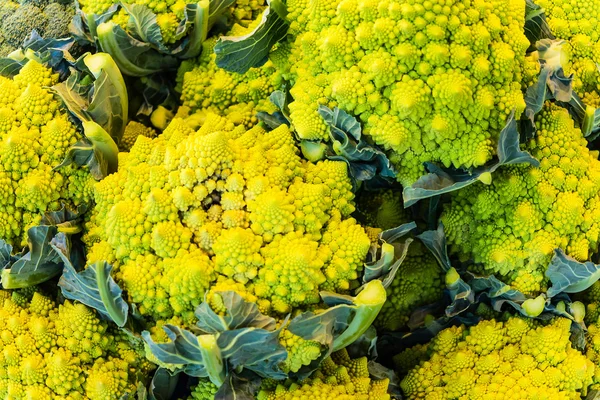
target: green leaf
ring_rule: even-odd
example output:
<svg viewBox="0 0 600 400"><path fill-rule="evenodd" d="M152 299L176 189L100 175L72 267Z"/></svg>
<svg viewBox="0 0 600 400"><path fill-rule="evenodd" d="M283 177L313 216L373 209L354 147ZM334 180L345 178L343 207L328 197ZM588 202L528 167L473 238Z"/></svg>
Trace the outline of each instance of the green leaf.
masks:
<svg viewBox="0 0 600 400"><path fill-rule="evenodd" d="M60 279L58 284L64 297L72 300L76 300L88 306L97 310L103 317L112 321L120 327L123 327L126 323L129 306L122 296L123 294L121 289L116 283L111 276L112 266L105 262L97 262L89 266L81 272L77 272L70 261L67 254L55 247L55 249L62 259L64 263L63 274Z"/></svg>
<svg viewBox="0 0 600 400"><path fill-rule="evenodd" d="M0 58L0 76L5 76L3 77L11 78L18 74L23 66L24 66L24 62L16 60L9 58Z"/></svg>
<svg viewBox="0 0 600 400"><path fill-rule="evenodd" d="M108 175L109 168L108 163L103 153L88 139L84 137L68 149L65 158L62 163L54 168L59 169L73 163L79 166L86 166L91 174L96 180L100 180Z"/></svg>
<svg viewBox="0 0 600 400"><path fill-rule="evenodd" d="M370 377L373 379L379 380L388 379L388 393L396 398L401 399L402 397L402 391L400 385L400 379L393 370L388 368L383 365L378 363L373 360L369 360L367 365Z"/></svg>
<svg viewBox="0 0 600 400"><path fill-rule="evenodd" d="M149 387L149 391L148 396L149 400L170 400L175 392L180 376L179 374L173 374L165 368L159 367L155 372Z"/></svg>
<svg viewBox="0 0 600 400"><path fill-rule="evenodd" d="M524 32L532 46L541 39L553 39L555 38L550 29L546 20L543 8L536 4L531 0L526 0L526 10Z"/></svg>
<svg viewBox="0 0 600 400"><path fill-rule="evenodd" d="M302 313L290 322L288 330L306 340L313 340L321 343L326 350L321 353L320 357L308 366L300 371L299 376L307 376L317 367L319 363L333 352L340 350L350 345L368 330L377 316L386 299L386 292L380 280L373 280L362 287L362 291L357 296L353 297L330 292L321 292L322 300L330 307L317 313L309 312Z"/></svg>
<svg viewBox="0 0 600 400"><path fill-rule="evenodd" d="M282 379L288 377L279 367L287 357L287 351L279 342L280 329L276 329L275 320L259 313L255 303L245 301L239 294L230 291L218 293L223 297L227 312L225 316L218 315L204 302L196 312L198 330L204 333L198 337L189 331L170 325L165 326L165 331L172 341L168 343L154 343L148 331L141 333L153 354L163 363L176 364L188 375L200 377L210 377L213 382L220 381L224 373L223 368L227 371L247 369L265 378ZM217 359L223 360L223 365L220 370L213 361Z"/></svg>
<svg viewBox="0 0 600 400"><path fill-rule="evenodd" d="M120 26L112 22L106 22L99 25L97 30L98 34L97 39L101 50L111 55L117 64L122 73L129 76L140 77L149 75L163 71L173 71L177 68L178 62L174 56L166 55L162 54L157 50L150 43L146 43L131 36Z"/></svg>
<svg viewBox="0 0 600 400"><path fill-rule="evenodd" d="M121 5L129 16L127 28L134 36L145 42L151 43L161 49L166 49L163 45L163 38L159 27L157 23L156 14L154 14L150 8L145 5L139 4L130 4L123 2Z"/></svg>
<svg viewBox="0 0 600 400"><path fill-rule="evenodd" d="M215 395L214 400L255 400L255 395L258 391L262 382L260 377L245 370L238 374L234 370L227 378L224 384L219 389Z"/></svg>
<svg viewBox="0 0 600 400"><path fill-rule="evenodd" d="M221 36L214 48L217 66L231 72L242 74L246 72L251 68L260 66L264 64L272 47L287 35L289 24L286 19L287 12L285 2L281 0L267 0L269 7L263 12L261 21L253 31L245 35L237 37L229 36Z"/></svg>
<svg viewBox="0 0 600 400"><path fill-rule="evenodd" d="M552 287L547 290L547 296L552 297L560 293L578 293L588 288L600 278L600 266L588 261L584 262L580 262L571 257L567 256L562 249L556 249L553 257L546 271L546 275L552 283Z"/></svg>
<svg viewBox="0 0 600 400"><path fill-rule="evenodd" d="M206 301L196 308L195 315L198 320L196 325L203 333L210 334L214 334L236 329L249 327L273 331L276 327L276 320L263 314L259 311L257 304L253 302L246 302L237 293L230 291L225 292L218 292L215 294L221 296L223 304L227 311L224 316L215 313Z"/></svg>
<svg viewBox="0 0 600 400"><path fill-rule="evenodd" d="M445 312L447 317L451 317L464 311L470 307L475 301L474 292L469 284L467 284L452 266L447 251L447 244L443 224L440 222L437 229L426 231L416 236L432 254L436 259L442 270L446 272L446 290L452 302L446 308Z"/></svg>
<svg viewBox="0 0 600 400"><path fill-rule="evenodd" d="M363 284L372 280L382 278L384 287L388 287L394 279L396 272L405 258L412 239L408 238L400 243L401 239L417 228L416 222L410 222L395 228L381 232L377 241L382 242L382 246L372 245L370 249L367 261L364 265Z"/></svg>
<svg viewBox="0 0 600 400"><path fill-rule="evenodd" d="M0 283L4 289L16 289L28 287L36 285L59 275L62 269L62 263L60 258L51 245L51 242L58 233L58 229L54 226L36 226L31 228L27 231L28 241L28 249L17 255L11 264L5 266L1 273Z"/></svg>
<svg viewBox="0 0 600 400"><path fill-rule="evenodd" d="M431 163L425 163L429 173L421 177L411 186L403 189L404 208L410 207L421 200L462 189L484 178L489 178L493 172L504 165L527 163L535 167L539 167L539 162L528 152L520 149L520 138L515 118L513 111L509 117L505 126L500 133L497 151L497 159L484 166L470 170L443 169Z"/></svg>
<svg viewBox="0 0 600 400"><path fill-rule="evenodd" d="M366 141L362 136L360 123L355 118L344 111L336 107L332 110L323 105L319 105L318 111L321 116L330 127L330 137L332 144L332 154L328 156L329 159L344 161L348 164L349 172L355 188L359 186L358 182L365 183L371 181L375 182L380 180L390 182L395 181L395 173L391 164L385 153L376 146Z"/></svg>

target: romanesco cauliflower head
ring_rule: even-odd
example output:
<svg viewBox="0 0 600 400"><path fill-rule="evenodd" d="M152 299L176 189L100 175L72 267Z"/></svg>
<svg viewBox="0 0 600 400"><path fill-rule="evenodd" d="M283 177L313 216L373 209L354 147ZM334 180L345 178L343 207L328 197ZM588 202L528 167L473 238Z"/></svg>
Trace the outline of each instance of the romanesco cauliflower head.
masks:
<svg viewBox="0 0 600 400"><path fill-rule="evenodd" d="M188 107L192 112L201 114L214 113L227 116L232 120L250 127L258 123L256 116L257 111L273 112L277 109L268 99L269 95L282 85L282 76L272 62L268 62L261 67L253 68L243 74L225 71L216 65L216 56L213 51L217 38L210 38L203 43L203 50L201 56L193 62L184 61L178 71L178 79L181 83L181 100L184 106ZM251 31L251 26L246 30L239 27L233 29L230 35L240 35Z"/></svg>
<svg viewBox="0 0 600 400"><path fill-rule="evenodd" d="M347 400L387 400L391 398L387 391L389 383L388 379L379 380L371 379L367 366L367 357L352 359L344 349L332 354L330 358L326 359L317 370L307 379L301 382L281 382L265 380L263 387L259 392L256 398L260 400L329 399L333 398Z"/></svg>
<svg viewBox="0 0 600 400"><path fill-rule="evenodd" d="M555 248L561 248L569 255L580 261L587 261L591 250L597 247L600 228L597 215L600 211L600 164L597 152L587 149L587 142L579 129L575 128L567 110L548 104L536 118L537 134L525 147L541 162L539 168L526 165L516 165L503 168L496 172L490 185L477 183L454 194L451 203L445 210L441 218L452 250L463 258L473 258L476 263L480 263L485 271L498 274L506 278L508 283L524 293L534 294L546 289L545 271Z"/></svg>
<svg viewBox="0 0 600 400"><path fill-rule="evenodd" d="M144 136L150 138L156 137L157 133L154 129L146 126L145 125L135 121L130 121L127 125L119 144L119 150L124 152L129 151L135 142L138 136Z"/></svg>
<svg viewBox="0 0 600 400"><path fill-rule="evenodd" d="M119 265L114 277L142 314L156 321L178 316L184 325L194 323L193 311L206 298L217 312L225 312L218 291L233 290L246 299L257 303L262 312L277 316L320 303L319 291L324 289L345 294L357 286L362 264L370 246L370 240L362 227L349 215L354 211L352 187L344 162L324 161L314 164L300 158L292 134L285 125L269 132L257 125L249 130L221 116L210 114L199 129L192 128L184 119L175 118L159 137L152 139L140 135L117 172L97 184L95 190L96 207L89 223L86 239L91 254L110 258Z"/></svg>
<svg viewBox="0 0 600 400"><path fill-rule="evenodd" d="M556 318L546 325L524 320L520 317L509 317L506 321L485 320L470 328L449 328L439 333L427 347L425 356L422 344L412 352L406 352L396 359L400 366L409 364L415 359L420 361L403 379L400 386L408 399L427 398L455 399L462 398L476 399L515 398L535 399L539 398L552 399L578 398L585 395L594 378L596 367L592 361L573 347L569 341L571 321L565 318Z"/></svg>
<svg viewBox="0 0 600 400"><path fill-rule="evenodd" d="M0 77L0 180L0 237L8 243L17 247L23 246L26 242L26 233L28 228L39 223L45 212L59 210L63 205L75 206L91 201L94 181L88 171L71 166L64 168L56 169L64 159L69 148L79 140L82 135L71 122L66 112L47 87L57 83L58 75L35 60L30 60L13 79Z"/></svg>
<svg viewBox="0 0 600 400"><path fill-rule="evenodd" d="M143 358L143 345L133 345L125 335L114 329L106 322L99 319L95 312L82 304L68 301L58 306L51 298L44 295L35 288L10 293L3 290L3 305L0 309L1 332L0 379L0 397L5 398L32 398L49 399L53 398L103 400L118 398L123 395L135 393L141 376L148 375L154 367Z"/></svg>
<svg viewBox="0 0 600 400"><path fill-rule="evenodd" d="M317 112L319 104L338 107L359 117L364 124L364 131L376 143L388 150L392 161L398 169L398 180L404 185L411 185L424 171L422 164L426 161L440 162L446 166L465 167L481 166L495 154L497 137L512 109L519 115L525 107L521 89L525 52L529 44L524 34L525 2L517 0L431 2L427 1L311 0L287 2L291 52L290 75L294 85L290 91L294 100L289 106L291 120L300 138L318 140L328 138L328 128Z"/></svg>

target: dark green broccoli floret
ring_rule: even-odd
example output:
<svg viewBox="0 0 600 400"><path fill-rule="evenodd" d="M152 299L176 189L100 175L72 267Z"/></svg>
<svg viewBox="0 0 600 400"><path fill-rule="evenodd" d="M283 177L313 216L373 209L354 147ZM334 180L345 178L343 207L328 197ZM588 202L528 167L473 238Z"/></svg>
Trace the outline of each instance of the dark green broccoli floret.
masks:
<svg viewBox="0 0 600 400"><path fill-rule="evenodd" d="M48 1L34 0L21 1L21 5L13 2L6 2L0 6L0 35L3 39L0 45L0 56L5 56L9 53L22 45L24 41L29 38L34 29L38 34L45 38L63 38L69 36L69 25L76 9L71 5L65 5L55 2L48 4Z"/></svg>
<svg viewBox="0 0 600 400"><path fill-rule="evenodd" d="M21 46L24 40L30 36L32 30L36 30L42 37L45 33L45 29L48 23L48 19L40 8L32 5L24 5L17 8L14 13L6 18L2 24L2 32L7 42L11 45L17 47Z"/></svg>
<svg viewBox="0 0 600 400"><path fill-rule="evenodd" d="M75 8L72 4L68 5L64 5L57 3L52 3L44 8L44 13L48 19L48 23L43 36L46 38L63 38L69 36L69 25L75 12Z"/></svg>

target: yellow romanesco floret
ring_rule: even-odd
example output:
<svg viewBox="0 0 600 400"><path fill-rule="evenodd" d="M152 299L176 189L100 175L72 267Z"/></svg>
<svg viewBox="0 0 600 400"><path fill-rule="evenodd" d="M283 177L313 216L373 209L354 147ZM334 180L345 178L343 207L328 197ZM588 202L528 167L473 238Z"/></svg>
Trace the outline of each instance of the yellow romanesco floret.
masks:
<svg viewBox="0 0 600 400"><path fill-rule="evenodd" d="M537 399L567 399L584 397L593 381L597 367L589 358L573 348L569 340L571 321L565 318L555 318L545 326L526 322L520 317L509 317L506 321L484 320L460 333L451 328L444 330L427 346L419 345L412 351L405 351L396 357L400 365L414 365L402 380L400 386L407 399L430 398L440 399L459 398L479 399L514 398ZM511 337L516 331L521 339L513 344ZM437 344L443 335L447 344L440 348Z"/></svg>
<svg viewBox="0 0 600 400"><path fill-rule="evenodd" d="M0 319L2 344L0 354L0 397L20 399L78 399L105 400L136 393L138 384L145 385L146 377L155 367L144 360L143 346L134 345L127 336L119 332L97 316L95 311L80 303L67 301L58 306L53 300L38 290L25 289L13 292L12 296L20 305L8 299L0 309Z"/></svg>
<svg viewBox="0 0 600 400"><path fill-rule="evenodd" d="M71 123L65 109L59 107L60 103L48 87L58 83L58 75L51 69L31 59L23 67L12 79L0 78L0 152L0 180L2 188L0 192L0 238L17 248L26 245L26 233L28 228L40 223L42 215L46 212L59 210L64 206L71 207L91 202L91 183L93 179L87 169L77 168L73 166L58 168L65 158L70 147L76 143L82 136L75 126Z"/></svg>
<svg viewBox="0 0 600 400"><path fill-rule="evenodd" d="M477 183L456 193L441 217L451 250L462 258L473 258L476 263L481 263L485 271L499 275L518 290L531 295L544 291L547 286L545 272L555 249L559 248L579 261L586 261L598 244L600 229L597 218L600 212L600 162L597 158L597 153L588 149L586 140L565 109L548 104L536 118L537 135L525 146L540 163L539 167L521 164L502 168L494 174L491 184Z"/></svg>
<svg viewBox="0 0 600 400"><path fill-rule="evenodd" d="M260 67L252 68L244 74L229 72L218 67L213 49L216 42L215 38L210 38L203 45L202 55L195 62L183 62L178 72L178 81L181 82L182 103L192 111L204 117L210 113L218 113L249 128L257 123L256 113L261 111L271 113L278 109L268 100L269 94L283 86L283 80L280 73L273 63L269 61ZM235 26L228 35L242 35L251 31L250 27L246 29L236 29L241 27Z"/></svg>
<svg viewBox="0 0 600 400"><path fill-rule="evenodd" d="M283 400L306 399L322 400L331 398L347 400L387 400L391 398L387 391L389 379L376 380L370 377L367 365L368 361L366 357L351 359L344 349L333 354L322 363L318 370L313 373L309 378L298 382L270 382L266 380L257 396L257 400Z"/></svg>
<svg viewBox="0 0 600 400"><path fill-rule="evenodd" d="M349 214L354 211L354 197L346 163L341 161L324 161L314 164L301 158L292 132L285 125L268 132L261 125L248 129L244 124L215 114L208 114L200 122L195 114L185 118L175 117L163 134L155 138L139 136L118 172L96 184L94 195L96 204L85 238L93 262L104 259L116 265L113 276L142 315L157 321L177 316L185 326L194 323L194 310L206 298L217 314L225 312L219 292L231 290L257 304L261 312L277 316L319 304L321 289L345 294L358 286L363 264L372 243L365 231Z"/></svg>

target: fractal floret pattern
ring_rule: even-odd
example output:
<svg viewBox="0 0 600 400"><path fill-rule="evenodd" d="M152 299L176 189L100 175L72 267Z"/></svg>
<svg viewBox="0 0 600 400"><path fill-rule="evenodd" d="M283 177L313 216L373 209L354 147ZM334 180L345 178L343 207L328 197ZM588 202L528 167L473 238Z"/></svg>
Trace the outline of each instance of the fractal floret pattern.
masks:
<svg viewBox="0 0 600 400"><path fill-rule="evenodd" d="M576 127L567 110L554 105L547 105L536 118L537 135L525 146L540 163L539 168L523 164L504 167L496 172L490 185L479 182L456 193L441 217L452 250L464 259L472 258L488 272L504 277L509 284L526 294L534 294L545 290L547 286L545 271L555 249L559 248L577 260L586 261L597 246L600 232L599 216L600 210L600 164L597 151L587 149L587 141Z"/></svg>
<svg viewBox="0 0 600 400"><path fill-rule="evenodd" d="M588 387L594 380L596 366L583 354L574 348L569 340L571 321L565 318L556 318L546 325L517 317L510 317L503 321L485 320L470 328L454 327L441 331L429 344L406 351L402 358L406 361L412 359L418 361L401 382L401 388L408 399L432 398L439 399L496 399L511 398L534 399L570 399L585 397Z"/></svg>
<svg viewBox="0 0 600 400"><path fill-rule="evenodd" d="M293 101L289 106L290 118L301 139L319 140L328 138L328 127L318 113L318 105L336 106L360 118L364 124L364 131L373 141L389 151L390 158L398 170L397 179L404 185L412 185L424 172L423 161L436 161L447 167L477 167L487 162L495 153L498 135L512 110L518 115L526 108L520 88L526 53L529 43L523 32L525 20L525 2L515 0L433 1L310 0L287 2L290 40L276 49L277 56L286 45L291 53L289 68Z"/></svg>
<svg viewBox="0 0 600 400"><path fill-rule="evenodd" d="M58 168L66 156L67 152L82 136L70 119L66 111L48 88L58 82L58 75L35 60L31 60L11 79L0 76L0 238L14 246L24 246L27 242L26 234L29 227L39 224L44 213L58 210L65 206L71 207L90 202L94 180L87 170L72 167Z"/></svg>

